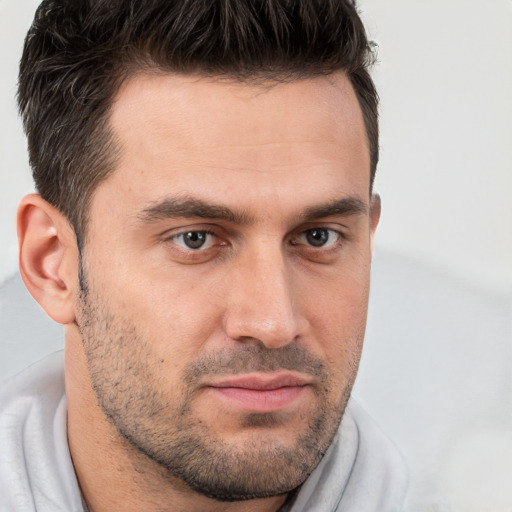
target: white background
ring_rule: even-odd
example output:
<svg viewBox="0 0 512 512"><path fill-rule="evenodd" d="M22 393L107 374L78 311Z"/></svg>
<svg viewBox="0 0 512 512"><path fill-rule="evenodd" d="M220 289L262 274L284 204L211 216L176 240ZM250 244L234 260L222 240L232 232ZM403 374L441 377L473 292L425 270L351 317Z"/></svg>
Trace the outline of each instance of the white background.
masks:
<svg viewBox="0 0 512 512"><path fill-rule="evenodd" d="M388 270L412 261L411 274L422 267L430 269L418 282L429 281L431 275L441 283L453 279L466 284L453 293L461 303L466 289L486 297L481 303L490 307L489 319L494 308L512 293L512 0L361 0L361 10L371 37L379 44L379 61L374 74L381 98L381 158L375 187L383 199L383 213L376 244L381 253L395 255ZM464 352L464 338L454 341L443 355L441 343L427 358L414 347L408 356L397 338L397 351L386 360L396 371L411 389L398 396L401 386L384 385L371 373L384 372L372 360L387 357L375 348L375 340L392 339L394 326L387 335L376 321L370 324L367 354L361 369L364 380L359 387L368 407L389 429L422 479L444 478L450 504L420 508L426 512L512 512L512 421L507 417L497 430L499 409L512 411L511 388L501 379L512 363L504 356L502 367L495 366L502 354L509 354L503 344L496 343L494 358L479 351L479 337L474 343L474 358L463 363L480 381L464 395L460 378L454 375L451 389L444 388L443 368L448 376ZM20 197L32 189L21 126L15 106L16 73L22 42L38 2L34 0L0 0L0 283L16 270L15 210ZM432 424L414 418L421 391L413 381L423 370L431 381L437 381L445 397L429 396L427 389L421 397L432 409L425 412ZM495 420L493 435L486 424L478 431L463 426L473 399L477 411ZM379 387L391 390L406 410L387 412L379 409ZM437 405L440 421L449 424L448 411L460 409L450 420L458 429L443 429L434 424ZM382 291L383 301L393 292L394 283L391 278ZM396 419L410 411L410 425L401 425ZM475 315L481 309L477 300L468 299L474 306ZM437 283L429 292L435 306ZM504 329L493 326L496 340ZM438 463L444 450L447 454L442 468ZM420 468L432 464L431 475ZM392 341L381 351L394 349ZM493 303L493 293L501 298ZM464 323L463 313L456 322ZM448 321L441 330L449 330ZM477 363L480 373L471 367Z"/></svg>
<svg viewBox="0 0 512 512"><path fill-rule="evenodd" d="M481 283L511 289L512 282L512 1L506 0L363 0L363 10L370 36L378 42L380 60L375 75L382 102L382 155L376 188L383 196L383 217L378 240L381 245L424 259Z"/></svg>

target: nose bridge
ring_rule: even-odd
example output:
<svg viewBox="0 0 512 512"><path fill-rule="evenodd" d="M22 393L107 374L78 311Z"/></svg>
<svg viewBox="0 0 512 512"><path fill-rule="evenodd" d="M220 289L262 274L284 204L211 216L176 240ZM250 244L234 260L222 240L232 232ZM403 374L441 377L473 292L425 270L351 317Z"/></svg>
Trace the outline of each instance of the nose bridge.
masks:
<svg viewBox="0 0 512 512"><path fill-rule="evenodd" d="M277 348L293 341L300 332L300 319L294 295L294 285L291 273L280 244L273 242L263 244L256 250L248 252L239 261L234 276L235 280L232 284L232 298L226 321L226 330L229 337L236 340L243 341L249 339L254 339L259 341L269 348Z"/></svg>

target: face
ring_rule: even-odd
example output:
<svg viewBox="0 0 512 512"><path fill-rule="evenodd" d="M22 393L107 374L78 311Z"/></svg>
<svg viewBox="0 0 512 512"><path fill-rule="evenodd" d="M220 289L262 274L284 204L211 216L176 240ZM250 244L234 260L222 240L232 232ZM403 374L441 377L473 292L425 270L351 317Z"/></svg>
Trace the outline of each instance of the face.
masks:
<svg viewBox="0 0 512 512"><path fill-rule="evenodd" d="M117 170L98 187L92 198L86 242L82 256L83 289L77 301L77 319L93 388L101 411L134 451L158 463L173 478L202 494L220 500L239 500L284 494L302 483L326 451L337 429L356 374L366 321L372 234L378 219L377 208L372 209L369 191L369 151L363 120L353 89L343 73L338 75L264 87L182 76L139 76L124 84L114 103L111 124L122 150Z"/></svg>

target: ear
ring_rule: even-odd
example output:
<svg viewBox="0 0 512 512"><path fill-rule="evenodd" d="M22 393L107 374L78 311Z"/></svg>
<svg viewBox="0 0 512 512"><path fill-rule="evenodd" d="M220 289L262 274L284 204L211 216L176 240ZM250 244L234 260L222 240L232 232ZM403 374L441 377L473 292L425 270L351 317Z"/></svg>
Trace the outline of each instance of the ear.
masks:
<svg viewBox="0 0 512 512"><path fill-rule="evenodd" d="M44 200L37 194L30 194L22 199L18 211L19 268L23 280L30 293L52 319L61 324L67 324L75 321L74 304L76 290L78 279L78 250L74 231L65 217L54 207Z"/></svg>
<svg viewBox="0 0 512 512"><path fill-rule="evenodd" d="M371 252L372 259L373 258L375 247L375 234L377 226L378 225L381 213L381 197L377 194L372 194L370 205L370 232Z"/></svg>

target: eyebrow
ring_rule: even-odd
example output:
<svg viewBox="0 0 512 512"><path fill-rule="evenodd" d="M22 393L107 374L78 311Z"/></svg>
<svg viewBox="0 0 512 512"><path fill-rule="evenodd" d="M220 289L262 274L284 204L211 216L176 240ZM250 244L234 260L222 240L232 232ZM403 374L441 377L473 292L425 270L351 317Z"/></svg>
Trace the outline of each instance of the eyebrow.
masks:
<svg viewBox="0 0 512 512"><path fill-rule="evenodd" d="M242 210L234 210L225 206L212 203L197 198L181 197L168 197L159 202L149 205L138 214L138 219L142 222L148 224L171 218L199 218L215 220L221 220L240 225L248 225L255 222L255 218ZM327 203L308 207L301 212L298 217L302 222L331 216L348 216L368 213L368 206L365 201L357 197L346 197L331 201Z"/></svg>
<svg viewBox="0 0 512 512"><path fill-rule="evenodd" d="M301 217L305 220L312 220L325 217L334 216L340 216L363 215L368 213L368 206L366 202L358 197L354 197L350 196L334 200L326 204L308 207L302 212Z"/></svg>
<svg viewBox="0 0 512 512"><path fill-rule="evenodd" d="M255 220L244 211L235 211L224 206L212 203L196 198L190 198L170 197L144 208L138 216L139 220L145 223L152 223L171 218L198 218L222 220L237 224L250 224Z"/></svg>

